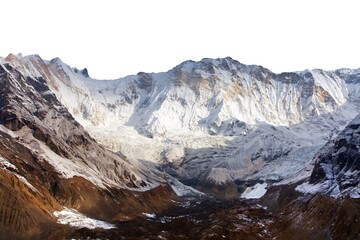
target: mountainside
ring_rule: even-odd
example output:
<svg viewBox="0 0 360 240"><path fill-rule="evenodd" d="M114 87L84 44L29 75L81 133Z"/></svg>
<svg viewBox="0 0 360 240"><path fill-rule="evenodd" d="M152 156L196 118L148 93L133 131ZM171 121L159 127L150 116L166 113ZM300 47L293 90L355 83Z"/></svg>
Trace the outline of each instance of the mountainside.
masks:
<svg viewBox="0 0 360 240"><path fill-rule="evenodd" d="M52 93L42 77L32 78L29 76L23 76L19 71L6 64L1 67L2 79L1 77L2 88L0 93L2 105L1 112L1 124L10 130L19 132L19 136L27 138L25 144L32 145L33 150L39 150L38 155L42 154L47 155L48 150L50 150L58 155L57 163L53 163L55 168L59 167L58 172L65 177L72 177L74 169L86 179L90 180L95 183L100 187L111 186L125 186L139 188L153 187L151 180L151 176L155 184L162 180L148 171L148 176L146 176L146 169L141 169L141 163L134 167L135 161L131 162L121 159L117 156L99 146L73 118ZM101 156L102 162L100 166L98 160ZM149 183L145 182L147 177L149 177ZM41 140L42 144L35 140ZM115 169L113 172L107 169ZM76 158L76 162L71 160ZM70 166L67 170L66 165ZM58 164L64 161L64 164ZM101 179L104 175L105 179ZM123 180L124 175L127 175Z"/></svg>
<svg viewBox="0 0 360 240"><path fill-rule="evenodd" d="M41 76L35 77L27 74L26 68L6 63L1 63L0 68L0 179L0 239L38 239L48 235L56 228L65 231L66 227L59 227L56 222L63 218L77 222L76 217L83 213L84 226L88 225L91 217L108 221L127 219L140 215L145 211L157 211L171 205L171 200L176 196L163 174L154 169L135 160L124 159L99 145L72 116L51 91L45 79ZM105 222L98 221L94 224L104 228L113 226Z"/></svg>
<svg viewBox="0 0 360 240"><path fill-rule="evenodd" d="M281 221L285 224L277 238L282 239L299 239L299 237L306 239L360 239L360 223L359 225L360 213L359 156L359 137L360 115L358 115L337 137L327 143L314 157L314 168L310 171L311 175L304 180L299 180L291 184L285 183L272 186L260 202L276 212L283 217Z"/></svg>
<svg viewBox="0 0 360 240"><path fill-rule="evenodd" d="M311 163L312 157L325 143L339 132L359 111L360 70L343 69L334 71L308 70L301 72L275 74L260 66L250 66L244 65L230 58L218 59L204 59L199 62L187 61L164 73L140 73L120 79L102 81L91 79L86 69L80 70L70 67L57 58L47 62L36 56L18 57L12 56L5 59L21 69L29 76L45 79L50 89L75 118L99 143L125 157L138 160L165 171L185 183L205 191L209 191L224 197L238 195L255 181L277 181L288 179ZM307 171L304 177L311 173Z"/></svg>
<svg viewBox="0 0 360 240"><path fill-rule="evenodd" d="M246 125L252 125L262 122L277 126L282 125L296 124L320 115L336 111L344 103L358 99L359 87L357 81L360 70L348 70L344 69L331 72L316 70L293 73L275 74L260 66L246 66L230 58L223 59L204 59L199 62L188 61L181 64L168 72L155 74L143 73L112 81L95 81L64 64L58 59L53 60L48 64L51 68L56 70L73 84L69 87L78 89L76 101L71 104L69 98L63 100L75 115L81 114L84 119L89 121L94 125L109 125L115 123L119 125L133 126L138 132L146 136L155 137L198 131L211 134L238 135L244 132ZM60 88L56 95L64 98L69 96ZM30 58L25 61L34 63Z"/></svg>

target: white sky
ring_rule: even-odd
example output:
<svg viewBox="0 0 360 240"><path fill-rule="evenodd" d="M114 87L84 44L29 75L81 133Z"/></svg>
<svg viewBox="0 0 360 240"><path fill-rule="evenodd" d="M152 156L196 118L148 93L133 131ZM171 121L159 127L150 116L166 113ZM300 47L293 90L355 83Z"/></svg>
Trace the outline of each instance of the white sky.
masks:
<svg viewBox="0 0 360 240"><path fill-rule="evenodd" d="M96 0L7 0L0 3L0 56L6 57L10 52L26 55L37 53L44 59L59 57L66 63L74 67L81 68L87 67L91 77L102 79L116 78L142 71L149 72L166 71L188 59L199 60L206 57L215 58L229 56L245 64L259 64L275 72L302 70L309 68L335 69L345 67L360 68L360 2L355 0L250 0L246 1L236 0L126 0Z"/></svg>

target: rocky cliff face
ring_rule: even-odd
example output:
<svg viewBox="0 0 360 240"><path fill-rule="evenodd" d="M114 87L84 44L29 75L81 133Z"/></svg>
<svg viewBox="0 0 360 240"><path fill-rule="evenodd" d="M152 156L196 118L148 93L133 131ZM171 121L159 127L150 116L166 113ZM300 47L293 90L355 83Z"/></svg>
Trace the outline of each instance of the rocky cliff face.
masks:
<svg viewBox="0 0 360 240"><path fill-rule="evenodd" d="M359 149L360 145L360 115L358 115L335 139L326 144L316 156L315 161L315 165L311 175L309 181L299 186L298 190L311 193L320 193L336 197L349 196L353 198L360 198L360 177L359 173L360 169Z"/></svg>

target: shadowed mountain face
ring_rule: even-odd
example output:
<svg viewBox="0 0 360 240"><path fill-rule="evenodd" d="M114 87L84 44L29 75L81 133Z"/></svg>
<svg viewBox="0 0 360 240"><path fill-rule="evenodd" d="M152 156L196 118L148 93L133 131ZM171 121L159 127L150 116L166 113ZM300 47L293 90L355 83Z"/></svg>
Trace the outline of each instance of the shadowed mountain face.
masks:
<svg viewBox="0 0 360 240"><path fill-rule="evenodd" d="M345 69L335 71L307 70L302 72L275 74L260 66L246 66L230 58L218 59L204 59L199 62L187 61L164 73L140 73L120 79L102 81L91 79L87 70L72 68L57 59L46 61L37 56L19 57L10 55L0 62L0 239L41 239L50 235L52 239L97 237L113 239L123 235L127 239L176 239L211 239L228 238L267 239L271 238L290 239L295 235L310 239L324 239L346 237L356 238L357 226L347 220L359 216L357 211L350 213L349 209L358 204L359 189L358 138L358 116L349 126L342 130L359 112L360 71ZM346 223L351 231L346 235L341 230ZM334 217L320 221L323 212ZM208 199L211 194L219 199ZM253 200L238 200L239 197Z"/></svg>
<svg viewBox="0 0 360 240"><path fill-rule="evenodd" d="M329 142L320 150L315 159L315 166L308 182L298 187L300 189L306 192L316 193L317 192L326 194L334 197L349 196L353 198L360 198L360 156L359 152L360 142L360 115L358 115L335 139Z"/></svg>
<svg viewBox="0 0 360 240"><path fill-rule="evenodd" d="M270 188L266 195L261 199L260 203L268 206L268 208L280 214L282 223L286 223L282 228L282 232L277 236L281 239L360 239L360 213L359 156L359 130L360 114L349 123L350 124L333 139L328 142L314 157L314 166L309 177L293 184L279 184Z"/></svg>

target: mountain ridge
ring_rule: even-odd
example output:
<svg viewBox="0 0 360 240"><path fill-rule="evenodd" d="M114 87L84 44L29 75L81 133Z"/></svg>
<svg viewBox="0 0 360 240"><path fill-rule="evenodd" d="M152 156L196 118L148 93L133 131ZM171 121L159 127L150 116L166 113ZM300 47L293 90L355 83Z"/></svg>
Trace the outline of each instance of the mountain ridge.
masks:
<svg viewBox="0 0 360 240"><path fill-rule="evenodd" d="M264 181L285 179L300 169L302 165L310 161L312 157L332 135L336 135L359 111L359 87L360 70L343 69L332 71L314 70L291 73L276 74L263 67L255 65L247 66L229 57L216 59L206 58L198 62L186 61L163 73L140 73L115 80L95 80L83 75L80 71L65 64L59 58L49 61L44 61L37 55L13 60L13 64L25 66L28 74L34 76L45 76L52 91L79 123L102 145L131 159L137 159L169 173L185 182L198 182L195 187L229 184L246 181L253 174ZM279 176L271 174L276 164L286 169L290 163L292 171L275 171ZM294 165L287 159L303 159ZM208 154L209 149L216 149L219 154ZM276 140L271 140L272 136L276 136Z"/></svg>

